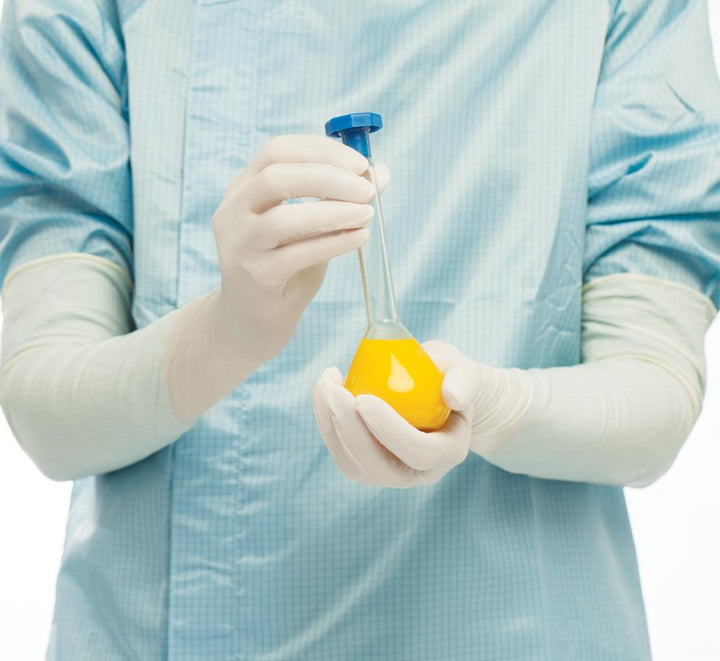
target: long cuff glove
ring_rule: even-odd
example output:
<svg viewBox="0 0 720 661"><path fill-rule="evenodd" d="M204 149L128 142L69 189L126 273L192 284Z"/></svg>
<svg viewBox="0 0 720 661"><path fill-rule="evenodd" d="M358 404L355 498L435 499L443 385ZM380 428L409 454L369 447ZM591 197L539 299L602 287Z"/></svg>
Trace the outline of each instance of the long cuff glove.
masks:
<svg viewBox="0 0 720 661"><path fill-rule="evenodd" d="M405 487L436 482L472 451L505 470L535 477L641 487L653 482L671 466L700 412L705 384L704 336L716 312L708 298L682 286L648 277L626 274L597 279L584 287L580 365L545 369L496 368L478 364L447 343L435 340L422 344L444 374L442 395L453 411L445 429L425 434L413 428L383 401L370 395L353 396L342 387L342 377L336 367L326 370L313 389L314 410L321 434L338 467L353 480L382 486Z"/></svg>
<svg viewBox="0 0 720 661"><path fill-rule="evenodd" d="M60 481L116 469L137 461L175 440L192 425L179 419L173 410L161 378L162 350L168 330L179 311L174 311L143 329L133 331L130 314L131 282L127 273L107 260L88 255L70 253L34 260L9 273L3 288L2 369L0 373L0 400L8 423L20 445L46 476Z"/></svg>
<svg viewBox="0 0 720 661"><path fill-rule="evenodd" d="M264 362L279 353L290 338L301 315L321 285L329 259L356 249L368 237L364 225L371 219L373 187L363 175L368 161L353 149L323 136L287 135L272 139L231 182L212 220L223 285L138 330L132 330L130 280L126 273L106 260L74 252L30 261L7 274L3 289L2 368L0 372L0 403L17 441L45 475L58 481L116 470L143 459L177 439L206 410L252 374ZM386 166L377 163L378 190L382 191L389 180ZM290 197L317 197L318 201L283 204Z"/></svg>

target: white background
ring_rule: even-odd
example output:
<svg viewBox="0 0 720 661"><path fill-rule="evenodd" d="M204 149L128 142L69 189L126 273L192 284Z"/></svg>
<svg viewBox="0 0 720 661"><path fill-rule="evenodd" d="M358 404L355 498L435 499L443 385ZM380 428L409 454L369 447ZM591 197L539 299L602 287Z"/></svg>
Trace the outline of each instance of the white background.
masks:
<svg viewBox="0 0 720 661"><path fill-rule="evenodd" d="M703 414L671 471L653 485L643 490L626 489L635 536L655 661L720 661L720 433L720 321L716 321L707 338L708 384ZM53 482L43 477L18 447L0 412L0 658L4 661L38 661L43 658L52 614L55 578L61 555L70 484ZM720 71L720 0L710 0L710 21L714 39L716 65Z"/></svg>

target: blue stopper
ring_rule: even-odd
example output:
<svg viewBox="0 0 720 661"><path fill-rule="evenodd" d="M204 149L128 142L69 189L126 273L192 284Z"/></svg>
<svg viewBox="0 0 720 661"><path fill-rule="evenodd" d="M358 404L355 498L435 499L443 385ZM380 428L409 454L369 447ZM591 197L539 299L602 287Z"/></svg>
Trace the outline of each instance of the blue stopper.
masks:
<svg viewBox="0 0 720 661"><path fill-rule="evenodd" d="M325 129L327 137L340 137L345 145L349 146L368 158L371 156L369 138L369 133L382 129L382 118L378 113L365 112L361 113L352 113L332 118L326 122Z"/></svg>

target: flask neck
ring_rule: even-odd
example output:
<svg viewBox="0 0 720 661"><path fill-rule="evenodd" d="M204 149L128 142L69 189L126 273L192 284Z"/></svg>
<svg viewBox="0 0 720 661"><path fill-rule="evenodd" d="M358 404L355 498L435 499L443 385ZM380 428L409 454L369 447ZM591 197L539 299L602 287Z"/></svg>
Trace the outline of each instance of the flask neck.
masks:
<svg viewBox="0 0 720 661"><path fill-rule="evenodd" d="M400 324L398 316L386 246L384 220L375 174L374 165L371 158L369 158L370 165L366 175L373 185L375 193L371 202L375 214L368 225L369 235L366 241L358 250L359 260L368 322L369 326L377 325Z"/></svg>

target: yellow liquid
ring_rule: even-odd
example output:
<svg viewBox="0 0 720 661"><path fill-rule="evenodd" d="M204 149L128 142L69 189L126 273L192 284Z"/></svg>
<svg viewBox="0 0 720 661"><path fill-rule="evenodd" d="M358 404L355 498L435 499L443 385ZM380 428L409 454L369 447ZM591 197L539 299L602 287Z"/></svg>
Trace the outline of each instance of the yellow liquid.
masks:
<svg viewBox="0 0 720 661"><path fill-rule="evenodd" d="M433 431L441 428L448 418L450 411L441 396L441 387L443 375L417 341L412 338L402 339L362 339L359 345L347 374L345 386L353 395L372 394L384 400L415 427L423 431Z"/></svg>

